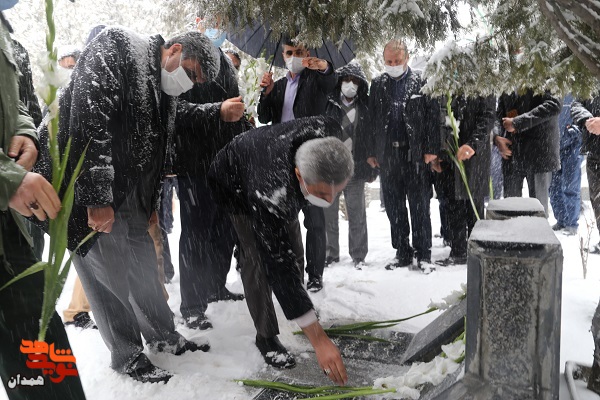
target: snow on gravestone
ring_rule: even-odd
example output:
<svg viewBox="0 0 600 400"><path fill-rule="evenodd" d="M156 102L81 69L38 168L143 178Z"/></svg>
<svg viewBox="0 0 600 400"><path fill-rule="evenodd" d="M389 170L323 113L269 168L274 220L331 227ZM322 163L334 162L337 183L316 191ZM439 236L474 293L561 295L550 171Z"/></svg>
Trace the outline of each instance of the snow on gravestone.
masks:
<svg viewBox="0 0 600 400"><path fill-rule="evenodd" d="M408 363L429 361L441 352L441 346L450 342L458 336L462 331L466 314L466 300L463 300L458 306L446 311L432 322L415 335L402 359L402 363ZM534 198L525 198L513 197L504 199L490 201L486 215L487 219L499 220L503 220L520 216L531 216L544 217L544 209L538 199Z"/></svg>
<svg viewBox="0 0 600 400"><path fill-rule="evenodd" d="M486 219L491 220L502 220L519 216L532 216L545 218L544 208L537 198L531 198L512 197L498 200L490 200L486 210Z"/></svg>
<svg viewBox="0 0 600 400"><path fill-rule="evenodd" d="M562 249L560 243L544 218L534 217L518 217L506 220L484 220L477 222L469 240L467 307L466 362L464 377L435 398L441 400L475 399L479 400L492 399L514 400L521 399L559 399L561 305Z"/></svg>

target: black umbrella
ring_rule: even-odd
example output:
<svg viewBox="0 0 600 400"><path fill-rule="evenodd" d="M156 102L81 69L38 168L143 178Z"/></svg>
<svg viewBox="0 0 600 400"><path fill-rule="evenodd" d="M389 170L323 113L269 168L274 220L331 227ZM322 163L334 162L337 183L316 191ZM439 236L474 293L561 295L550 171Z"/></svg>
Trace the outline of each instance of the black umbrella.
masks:
<svg viewBox="0 0 600 400"><path fill-rule="evenodd" d="M228 32L227 39L242 51L255 58L262 57L268 58L272 56L274 57L271 63L271 67L275 65L279 67L285 68L285 62L282 55L282 35L276 35L268 25L258 23L253 26L247 26L239 31L233 32ZM332 62L334 69L347 64L355 57L354 48L354 43L350 40L344 40L340 48L330 40L322 40L322 45L318 48L309 48L311 56L323 59Z"/></svg>

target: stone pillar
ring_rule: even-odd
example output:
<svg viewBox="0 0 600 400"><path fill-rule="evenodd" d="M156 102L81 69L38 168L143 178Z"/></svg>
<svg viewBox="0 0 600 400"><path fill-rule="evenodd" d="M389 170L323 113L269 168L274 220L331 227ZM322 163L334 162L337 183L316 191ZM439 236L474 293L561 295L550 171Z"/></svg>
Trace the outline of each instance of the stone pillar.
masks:
<svg viewBox="0 0 600 400"><path fill-rule="evenodd" d="M436 399L519 400L527 399L546 400L559 398L562 255L560 243L544 218L532 217L518 217L507 220L484 220L477 222L469 240L468 270L466 356L464 378L439 395Z"/></svg>
<svg viewBox="0 0 600 400"><path fill-rule="evenodd" d="M522 216L532 216L545 218L545 210L537 198L531 198L511 197L508 198L490 201L486 210L486 219L501 220Z"/></svg>

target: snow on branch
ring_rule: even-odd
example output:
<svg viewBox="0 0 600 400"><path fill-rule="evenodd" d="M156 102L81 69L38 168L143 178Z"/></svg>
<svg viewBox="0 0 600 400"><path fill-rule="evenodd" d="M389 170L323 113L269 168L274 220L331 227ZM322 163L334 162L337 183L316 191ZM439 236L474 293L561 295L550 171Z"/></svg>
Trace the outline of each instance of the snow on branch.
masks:
<svg viewBox="0 0 600 400"><path fill-rule="evenodd" d="M562 4L569 5L570 2L566 0L537 0L541 11L544 14L556 31L558 36L566 43L569 48L585 65L595 76L600 77L600 48L596 43L596 41L583 34L575 25L567 20L565 13L561 7ZM593 7L589 9L590 17L581 20L593 22L590 27L597 31L598 19L592 17L592 13L596 14ZM573 12L580 13L579 9L569 9ZM593 2L587 1L588 5Z"/></svg>

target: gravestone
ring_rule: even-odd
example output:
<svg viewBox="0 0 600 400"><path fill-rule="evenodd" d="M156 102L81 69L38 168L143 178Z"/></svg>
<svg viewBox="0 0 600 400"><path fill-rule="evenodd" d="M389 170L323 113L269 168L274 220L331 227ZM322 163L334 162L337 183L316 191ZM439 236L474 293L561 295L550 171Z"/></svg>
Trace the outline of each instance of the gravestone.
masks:
<svg viewBox="0 0 600 400"><path fill-rule="evenodd" d="M528 216L545 218L545 211L538 199L534 198L511 197L497 200L490 200L486 210L486 219L491 220L502 220L522 216Z"/></svg>
<svg viewBox="0 0 600 400"><path fill-rule="evenodd" d="M430 361L442 352L441 346L452 342L464 331L464 320L467 310L467 303L465 298L460 303L445 311L438 317L415 335L411 342L402 359L400 364L419 362L426 362Z"/></svg>
<svg viewBox="0 0 600 400"><path fill-rule="evenodd" d="M511 400L533 399L540 400L558 400L559 395L562 256L560 243L544 218L532 217L519 217L506 220L486 220L478 221L469 239L467 305L467 320L465 374L462 379L435 398L439 400L475 399L480 400L494 399Z"/></svg>

